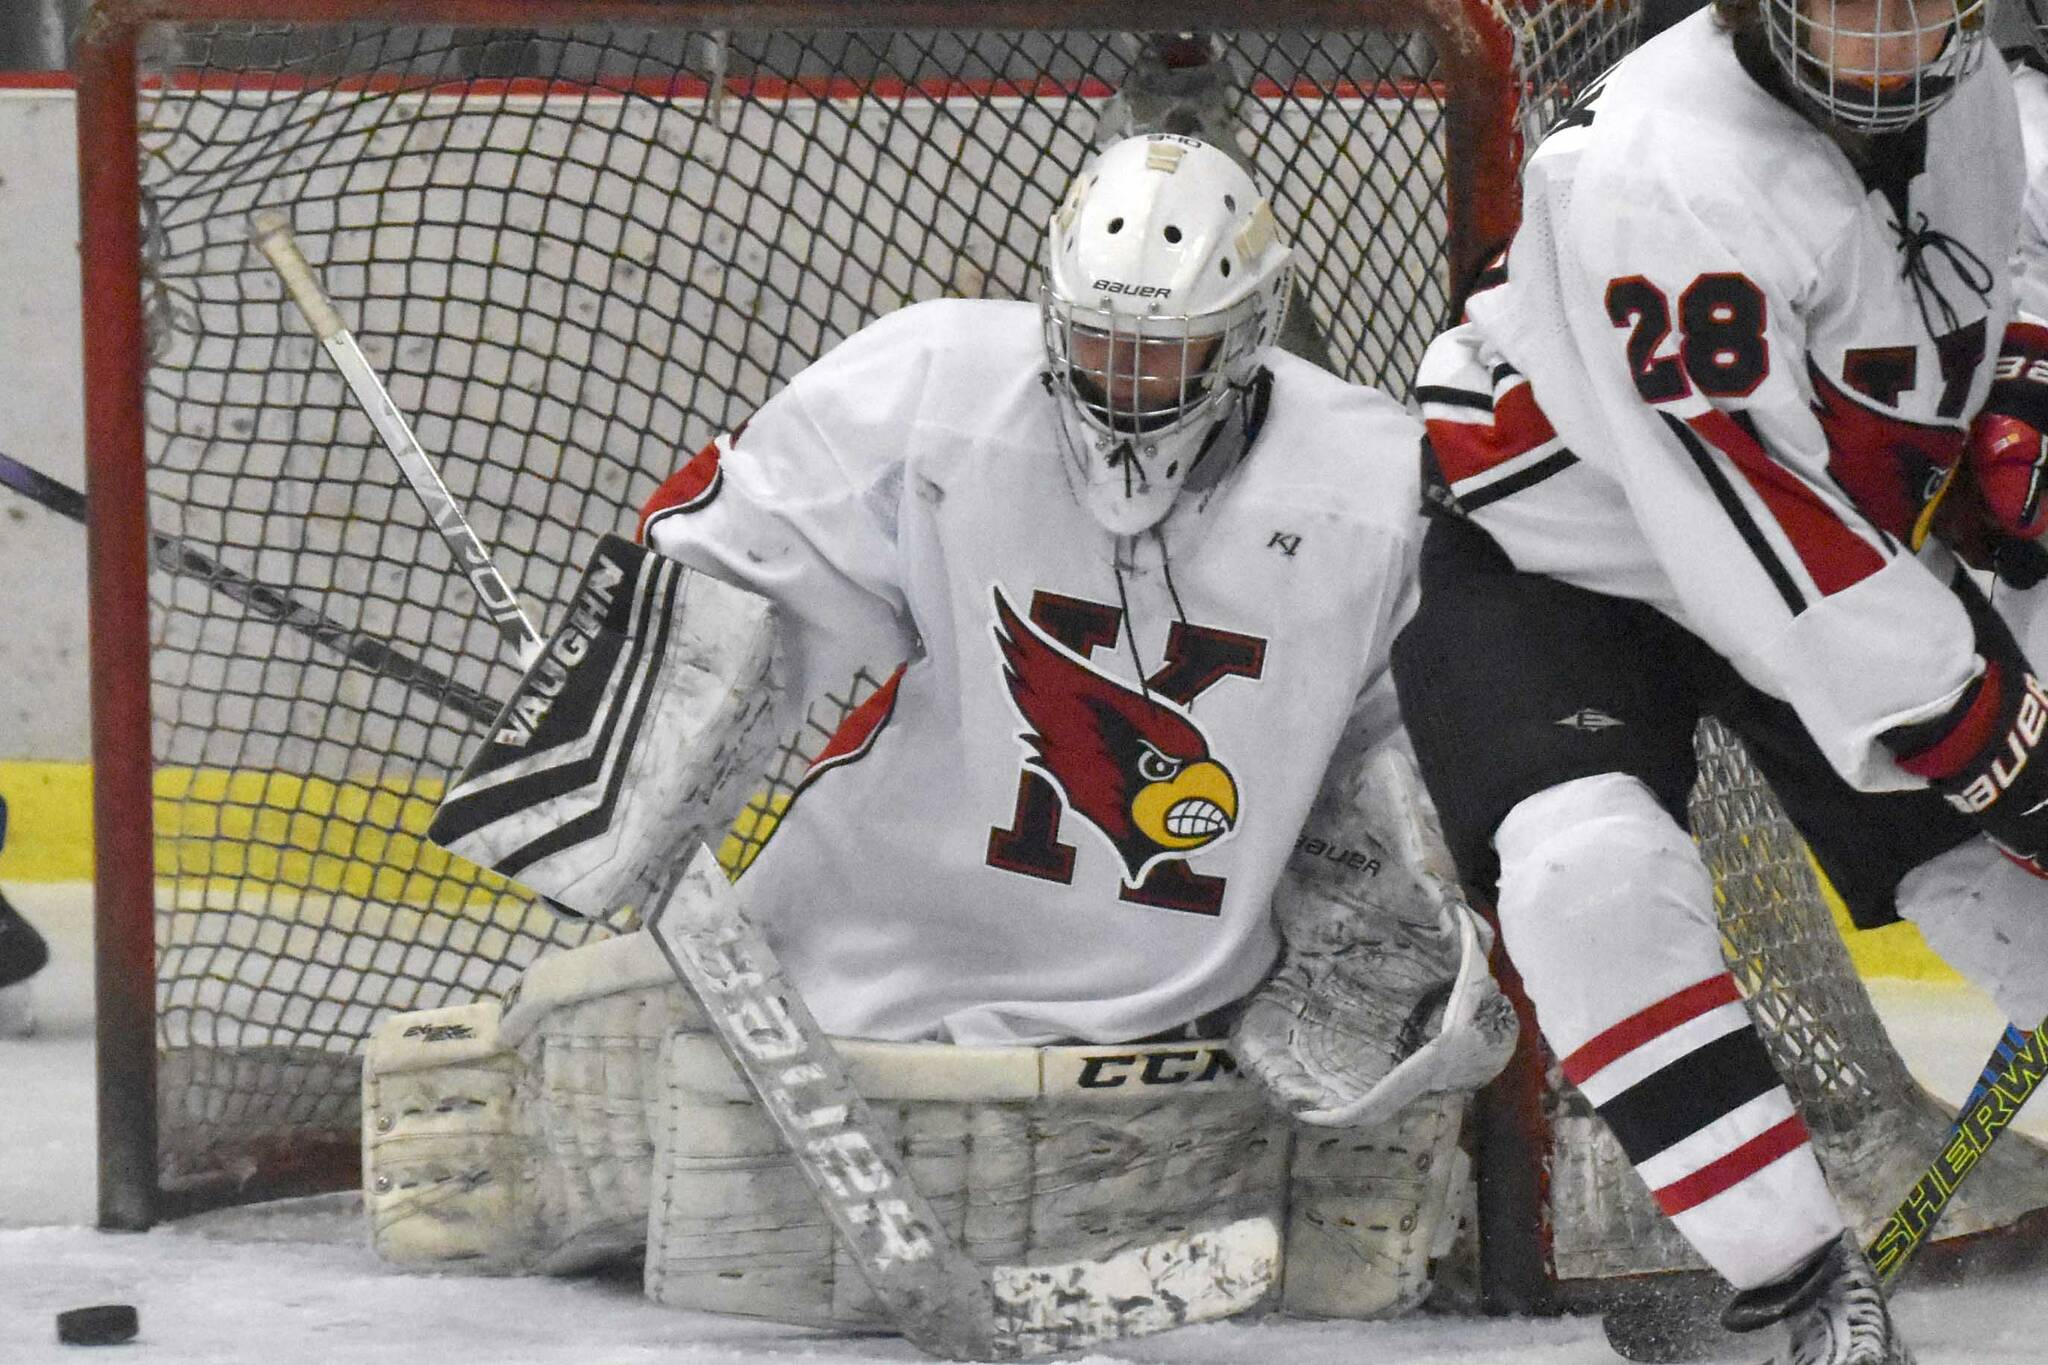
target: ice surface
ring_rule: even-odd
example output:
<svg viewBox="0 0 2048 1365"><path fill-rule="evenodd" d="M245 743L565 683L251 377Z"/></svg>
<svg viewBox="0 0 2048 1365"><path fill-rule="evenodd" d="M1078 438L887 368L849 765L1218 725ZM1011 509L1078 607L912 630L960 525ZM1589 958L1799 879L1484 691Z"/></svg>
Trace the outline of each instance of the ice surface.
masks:
<svg viewBox="0 0 2048 1365"><path fill-rule="evenodd" d="M812 1365L924 1359L894 1337L849 1338L659 1307L642 1299L633 1280L476 1279L397 1274L370 1255L353 1195L327 1196L212 1214L137 1235L94 1232L88 897L84 888L10 884L5 891L50 937L56 957L38 983L43 1029L31 1040L0 1040L0 1361L8 1365L74 1364L81 1349L56 1344L53 1317L61 1309L99 1302L133 1302L140 1310L142 1334L113 1358L156 1365L428 1365L750 1365L786 1361ZM1479 1320L1428 1317L1378 1325L1271 1320L1200 1327L1092 1353L1081 1364L1232 1365L1597 1365L1614 1360L1592 1319ZM2048 1273L1904 1291L1898 1312L1923 1365L2044 1365L2048 1354ZM1961 1098L2003 1026L1986 1003L1955 988L1880 982L1879 1003L1910 1066L1944 1098ZM2021 1126L2048 1138L2048 1108L2028 1115Z"/></svg>

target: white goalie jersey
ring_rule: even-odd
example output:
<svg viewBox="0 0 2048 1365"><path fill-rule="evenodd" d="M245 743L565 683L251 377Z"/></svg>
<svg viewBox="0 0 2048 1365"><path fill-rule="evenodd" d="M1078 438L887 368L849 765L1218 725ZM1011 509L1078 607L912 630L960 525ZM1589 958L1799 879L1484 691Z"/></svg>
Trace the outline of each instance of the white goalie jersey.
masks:
<svg viewBox="0 0 2048 1365"><path fill-rule="evenodd" d="M1388 738L1398 726L1387 651L1412 602L1419 428L1394 401L1276 352L1255 443L1219 477L1191 482L1156 530L1118 540L1085 514L1070 488L1033 305L948 300L908 307L845 341L671 479L648 505L642 532L656 550L772 599L783 621L789 695L809 699L840 689L858 666L892 680L833 742L744 880L749 905L823 1025L841 1036L986 1044L1129 1040L1178 1026L1244 997L1270 968L1278 946L1269 901L1334 749Z"/></svg>
<svg viewBox="0 0 2048 1365"><path fill-rule="evenodd" d="M1444 493L1496 539L1518 568L1654 605L1702 637L1756 685L1791 702L1842 775L1868 789L1918 785L1895 767L1877 735L1938 713L1972 679L1976 658L1969 621L1940 578L1912 555L1988 388L2013 299L2010 266L2021 198L2018 118L2005 66L1988 61L1916 129L1876 140L1862 166L1772 87L1783 77L1702 11L1650 41L1592 86L1528 161L1524 220L1504 264L1481 278L1463 325L1438 340L1423 362L1418 387Z"/></svg>

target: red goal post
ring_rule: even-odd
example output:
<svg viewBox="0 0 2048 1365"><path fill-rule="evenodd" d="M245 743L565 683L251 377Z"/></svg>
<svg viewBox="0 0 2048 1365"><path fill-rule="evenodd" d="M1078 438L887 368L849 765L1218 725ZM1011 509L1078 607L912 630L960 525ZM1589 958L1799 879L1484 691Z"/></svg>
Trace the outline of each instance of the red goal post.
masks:
<svg viewBox="0 0 2048 1365"><path fill-rule="evenodd" d="M299 231L458 489L489 504L470 509L524 591L550 607L582 541L613 529L682 451L735 421L825 344L900 301L935 293L1026 294L1033 240L1119 78L1112 35L1242 23L1232 4L669 4L647 0L103 0L78 48L90 476L103 1224L134 1227L207 1202L345 1183L352 1174L350 1063L363 1015L491 988L562 935L517 917L488 970L382 967L441 929L438 910L508 895L435 865L416 845L419 810L476 719L352 676L323 648L216 597L205 577L152 562L152 532L165 532L351 632L414 642L435 673L502 697L511 677L428 573L444 564L390 483L239 240L252 206L294 210ZM1401 390L1456 281L1507 229L1516 206L1516 34L1482 0L1260 5L1262 33L1229 40L1261 166L1304 241L1308 301L1343 369ZM591 299L592 267L554 219L613 191L609 249L645 257L639 302L625 286L596 297L596 324L535 337ZM701 203L702 253L677 261L665 210L611 172L658 159ZM726 203L749 177L775 182L820 229L799 253L758 203ZM520 252L550 298L513 313L506 347L480 335L514 273L507 252ZM506 432L518 424L589 453L582 467L508 468ZM334 934L344 898L368 898L390 922L372 933ZM625 365L599 395L556 374L569 347L591 368ZM604 485L608 500L560 514L553 502L573 476ZM860 210L865 175L919 216ZM644 331L667 308L689 376ZM499 233L485 260L465 258L473 228ZM355 544L381 519L402 544ZM539 138L560 174L529 174ZM474 147L388 151L414 137ZM477 374L496 363L500 392L479 394ZM493 63L523 43L548 59ZM792 137L828 137L830 149L787 149Z"/></svg>
<svg viewBox="0 0 2048 1365"><path fill-rule="evenodd" d="M514 891L424 845L424 816L514 675L439 544L244 236L250 210L280 207L514 587L551 625L598 535L618 529L681 457L738 420L835 339L901 303L945 293L1028 297L1038 232L1134 68L1135 35L1201 29L1219 36L1233 84L1237 136L1299 247L1302 311L1337 369L1400 394L1459 284L1513 228L1522 140L1631 41L1632 8L1580 0L1266 0L1249 32L1243 3L664 3L659 0L101 0L84 27L78 59L90 479L102 1225L133 1228L204 1206L355 1183L358 1045L377 1017L502 990L532 958L580 939ZM1882 1040L1790 834L1740 755L1710 736L1697 820L1723 888L1731 959L1809 1108L1839 1114L1853 1142L1931 1155L1933 1115ZM1481 1257L1497 1301L1539 1306L1622 1276L1687 1264L1604 1136L1530 1051L1481 1132ZM2048 1193L2013 1177L2018 1205L1965 1213L2000 1227ZM271 590L268 597L223 592L227 574Z"/></svg>

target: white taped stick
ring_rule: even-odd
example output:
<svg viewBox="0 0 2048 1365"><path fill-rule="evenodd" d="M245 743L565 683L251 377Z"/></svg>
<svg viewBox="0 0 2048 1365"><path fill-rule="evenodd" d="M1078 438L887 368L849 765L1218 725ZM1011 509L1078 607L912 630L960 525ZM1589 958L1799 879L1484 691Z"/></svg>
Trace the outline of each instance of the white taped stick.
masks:
<svg viewBox="0 0 2048 1365"><path fill-rule="evenodd" d="M255 212L250 219L250 241L271 264L423 505L430 519L475 589L486 613L525 668L539 657L542 642L525 615L514 593L486 552L406 420L395 405L294 240L287 215L273 208Z"/></svg>
<svg viewBox="0 0 2048 1365"><path fill-rule="evenodd" d="M1016 1360L1083 1349L1093 1344L1244 1312L1267 1299L1277 1284L1281 1237L1272 1217L1234 1218L1103 1257L1057 1265L979 1267L948 1234L856 1090L843 1063L760 933L744 916L738 895L708 849L702 849L648 919L647 930L704 1007L713 1031L761 1104L860 1272L902 1334L926 1353L959 1360Z"/></svg>

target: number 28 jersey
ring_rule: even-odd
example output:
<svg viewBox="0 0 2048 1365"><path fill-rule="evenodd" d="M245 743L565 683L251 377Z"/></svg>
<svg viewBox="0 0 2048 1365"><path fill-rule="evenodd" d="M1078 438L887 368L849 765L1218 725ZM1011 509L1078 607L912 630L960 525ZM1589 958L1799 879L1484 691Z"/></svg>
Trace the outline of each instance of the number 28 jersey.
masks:
<svg viewBox="0 0 2048 1365"><path fill-rule="evenodd" d="M1437 339L1417 374L1441 495L1488 530L1520 568L1655 605L1705 639L1759 686L1792 702L1840 771L1859 786L1910 786L1874 741L1886 728L1937 713L1978 667L1967 617L1939 579L1911 555L1986 392L2013 298L2010 269L2023 177L2014 95L2002 63L1987 61L1915 129L1876 140L1858 161L1802 113L1767 54L1702 11L1643 46L1582 95L1525 167L1522 225L1504 259L1479 279L1464 325Z"/></svg>

